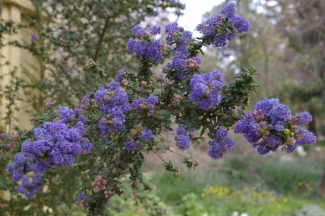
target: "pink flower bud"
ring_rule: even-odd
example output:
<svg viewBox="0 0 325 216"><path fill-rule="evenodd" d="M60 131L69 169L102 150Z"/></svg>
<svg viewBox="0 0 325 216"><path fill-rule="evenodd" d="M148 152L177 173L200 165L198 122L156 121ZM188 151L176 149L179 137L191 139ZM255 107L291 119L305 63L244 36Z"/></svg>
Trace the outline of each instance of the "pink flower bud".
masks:
<svg viewBox="0 0 325 216"><path fill-rule="evenodd" d="M107 180L105 179L103 179L102 182L103 185L106 185L107 184Z"/></svg>
<svg viewBox="0 0 325 216"><path fill-rule="evenodd" d="M126 86L128 85L128 81L125 79L123 79L122 82L123 85Z"/></svg>
<svg viewBox="0 0 325 216"><path fill-rule="evenodd" d="M146 81L142 81L141 84L143 87L147 86L147 82Z"/></svg>

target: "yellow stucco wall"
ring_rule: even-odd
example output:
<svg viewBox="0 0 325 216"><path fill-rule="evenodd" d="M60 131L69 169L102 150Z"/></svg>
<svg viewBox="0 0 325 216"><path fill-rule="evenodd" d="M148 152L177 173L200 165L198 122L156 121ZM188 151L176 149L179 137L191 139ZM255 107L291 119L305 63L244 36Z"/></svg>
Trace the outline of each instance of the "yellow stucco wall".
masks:
<svg viewBox="0 0 325 216"><path fill-rule="evenodd" d="M23 70L27 70L37 76L39 67L37 60L29 53L25 50L12 46L6 46L1 49L0 52L4 58L0 58L0 64L9 61L11 65L1 66L0 69L0 73L3 77L1 80L1 88L4 89L4 87L10 83L12 77L5 75L17 67L15 75L24 79ZM10 19L16 23L27 23L27 20L22 13L26 13L31 16L35 16L35 10L31 2L27 0L3 0L1 4L2 10L1 17L5 20L10 20ZM21 101L15 101L15 105L20 109L16 110L13 110L13 115L17 119L12 119L11 123L6 125L3 118L8 111L6 107L9 101L4 98L0 98L1 99L0 106L0 129L1 129L9 133L12 129L13 125L16 125L23 129L28 129L32 126L29 121L30 117L23 109L26 105ZM28 42L33 34L33 29L25 29L19 31L16 35L4 36L3 42L16 40L21 43ZM19 92L19 96L23 97L23 92Z"/></svg>
<svg viewBox="0 0 325 216"><path fill-rule="evenodd" d="M26 69L36 75L38 74L38 68L39 68L37 60L29 53L25 50L15 47L11 46L7 46L0 49L0 55L4 57L0 59L0 65L1 65L7 61L9 61L11 65L0 66L0 74L2 76L0 88L4 89L4 87L10 83L12 77L5 75L15 68L17 68L16 75L24 79L22 71ZM24 16L22 16L22 12L27 13L29 16L34 17L36 13L34 8L32 4L29 0L1 0L0 5L2 9L1 18L5 20L11 20L18 23L26 23L28 22ZM13 125L17 125L23 129L28 129L32 126L29 121L30 116L24 112L25 111L21 108L27 105L20 101L14 101L19 109L17 112L15 109L13 114L17 119L12 121L10 125L5 125L5 121L2 119L7 111L6 104L7 106L8 102L3 96L0 100L0 129L9 132L12 130ZM3 42L16 40L22 43L27 42L30 38L33 33L33 29L25 29L20 31L15 35L7 36L9 35L4 36ZM0 191L0 197L10 200L10 193L7 191ZM23 96L23 92L19 92L20 95Z"/></svg>

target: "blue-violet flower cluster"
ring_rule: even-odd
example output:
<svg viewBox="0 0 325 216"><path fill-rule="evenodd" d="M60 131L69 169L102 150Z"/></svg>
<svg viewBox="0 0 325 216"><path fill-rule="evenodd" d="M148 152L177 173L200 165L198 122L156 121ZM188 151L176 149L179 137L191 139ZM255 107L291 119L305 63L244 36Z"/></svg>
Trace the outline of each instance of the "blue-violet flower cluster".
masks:
<svg viewBox="0 0 325 216"><path fill-rule="evenodd" d="M208 155L212 158L216 160L217 159L223 158L224 154L227 153L228 149L229 149L235 146L235 144L231 139L227 137L228 133L228 129L227 131L223 126L219 127L216 133L216 138L215 138L211 141L210 142L210 150L208 151Z"/></svg>
<svg viewBox="0 0 325 216"><path fill-rule="evenodd" d="M115 82L110 82L107 88L100 88L96 91L94 95L95 101L99 104L99 108L102 113L106 117L99 119L98 126L101 131L101 137L109 137L107 133L121 131L124 127L125 118L125 114L130 110L130 106L128 102L128 97L124 89L120 87L119 83Z"/></svg>
<svg viewBox="0 0 325 216"><path fill-rule="evenodd" d="M188 132L185 128L183 124L180 124L176 131L176 135L175 138L176 144L181 151L183 151L189 148L191 144L191 141L194 137L194 132Z"/></svg>
<svg viewBox="0 0 325 216"><path fill-rule="evenodd" d="M155 106L158 102L158 98L154 94L150 94L148 98L142 98L134 100L133 99L132 106L133 108L139 111L142 110L148 110L151 116L155 114Z"/></svg>
<svg viewBox="0 0 325 216"><path fill-rule="evenodd" d="M286 106L280 103L278 98L273 98L271 99L264 99L256 104L253 112L246 113L245 118L237 122L235 129L235 133L243 133L244 137L253 145L261 155L276 151L281 146L283 151L284 150L289 153L294 151L297 145L312 144L316 143L316 136L311 132L301 127L302 126L306 125L312 121L312 116L307 112L299 113L295 115L291 115L291 110Z"/></svg>
<svg viewBox="0 0 325 216"><path fill-rule="evenodd" d="M219 103L221 99L220 91L222 88L224 84L224 77L222 73L218 70L217 70L212 71L212 72L204 74L197 74L192 77L190 81L190 85L192 88L189 98L197 104L201 109L206 110Z"/></svg>
<svg viewBox="0 0 325 216"><path fill-rule="evenodd" d="M204 40L207 44L212 44L217 47L224 46L226 45L227 41L234 39L238 33L247 32L250 28L250 24L244 17L235 15L235 9L236 5L233 3L229 3L221 10L220 15L214 16L210 18L204 23L197 26L197 30L203 34Z"/></svg>
<svg viewBox="0 0 325 216"><path fill-rule="evenodd" d="M125 146L127 150L132 151L136 149L140 141L141 141L145 142L150 140L152 138L153 134L151 130L146 128L142 128L141 124L140 126L139 124L136 129L132 129L129 133L126 140L126 144Z"/></svg>
<svg viewBox="0 0 325 216"><path fill-rule="evenodd" d="M127 45L129 50L133 53L139 58L141 57L147 61L151 62L154 64L156 64L164 59L164 57L160 50L163 48L162 40L156 39L151 37L158 34L160 34L160 28L159 26L155 26L151 28L148 32L141 27L139 26L135 26L132 30L132 34L137 38L141 40L135 40L133 39L129 40Z"/></svg>
<svg viewBox="0 0 325 216"><path fill-rule="evenodd" d="M17 182L21 180L22 184L16 188L20 193L25 194L27 198L31 198L38 192L42 190L42 182L45 180L41 178L42 173L54 167L67 167L72 165L75 160L75 157L82 153L86 154L91 150L92 145L88 139L84 137L85 129L84 119L80 116L75 126L73 127L66 124L65 121L72 121L71 116L75 116L75 114L71 114L73 111L66 107L62 107L58 109L62 120L57 120L53 122L47 122L34 130L34 140L26 140L22 146L22 151L16 154L14 162L7 166L6 172L11 175L13 180ZM32 178L27 175L30 172L34 172L34 177Z"/></svg>

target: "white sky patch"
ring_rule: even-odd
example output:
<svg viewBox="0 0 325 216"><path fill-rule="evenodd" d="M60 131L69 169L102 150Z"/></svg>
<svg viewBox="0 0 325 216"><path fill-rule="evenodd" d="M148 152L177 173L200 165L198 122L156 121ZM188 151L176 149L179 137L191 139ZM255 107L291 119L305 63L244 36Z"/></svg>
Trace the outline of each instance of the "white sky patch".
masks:
<svg viewBox="0 0 325 216"><path fill-rule="evenodd" d="M183 10L184 15L182 16L177 20L177 17L173 14L172 13L169 17L170 21L173 22L177 21L179 25L179 26L184 27L184 29L189 31L194 32L197 25L201 23L203 14L211 10L213 7L218 5L224 1L222 0L182 0L181 2L185 4L186 4L186 6L185 10Z"/></svg>

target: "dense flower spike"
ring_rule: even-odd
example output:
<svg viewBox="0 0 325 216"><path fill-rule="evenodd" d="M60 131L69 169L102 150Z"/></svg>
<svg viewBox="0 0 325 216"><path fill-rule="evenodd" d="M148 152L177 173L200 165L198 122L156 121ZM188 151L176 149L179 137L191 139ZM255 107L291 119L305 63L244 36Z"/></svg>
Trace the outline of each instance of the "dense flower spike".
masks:
<svg viewBox="0 0 325 216"><path fill-rule="evenodd" d="M227 137L228 133L228 132L223 126L219 127L216 133L216 138L215 138L211 141L210 142L210 149L208 152L208 154L211 158L216 160L217 159L223 158L224 154L227 153L228 149L229 149L235 146L235 144L231 139Z"/></svg>
<svg viewBox="0 0 325 216"><path fill-rule="evenodd" d="M238 33L247 32L250 28L250 24L244 17L240 16L235 16L235 3L228 3L221 11L220 15L217 15L208 19L206 22L197 26L197 30L203 34L204 40L207 44L212 44L217 47L225 46L228 40L234 39Z"/></svg>
<svg viewBox="0 0 325 216"><path fill-rule="evenodd" d="M222 89L224 82L224 77L222 73L218 70L215 70L211 72L206 74L198 74L194 75L192 79L190 81L190 85L192 88L192 90L189 96L189 98L193 101L198 104L201 109L206 110L219 103L221 99L220 90Z"/></svg>
<svg viewBox="0 0 325 216"><path fill-rule="evenodd" d="M252 113L247 113L244 119L240 120L236 125L235 130L236 133L243 133L245 137L257 150L261 154L265 154L276 151L280 147L288 153L293 152L297 145L312 144L316 143L316 137L313 133L301 128L301 126L309 123L312 119L311 115L307 112L299 113L293 116L292 117L290 109L286 106L280 103L278 99L273 98L271 99L264 99L256 104Z"/></svg>
<svg viewBox="0 0 325 216"><path fill-rule="evenodd" d="M108 137L109 133L113 131L117 132L123 129L125 120L125 114L130 110L130 106L128 102L128 97L125 91L120 86L118 82L112 82L108 84L108 88L99 88L94 95L96 101L99 105L100 110L105 117L100 119L98 123L98 126L101 131L102 137Z"/></svg>

